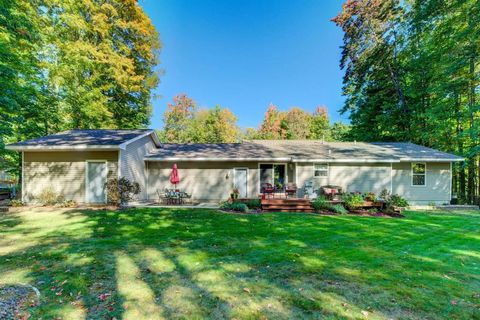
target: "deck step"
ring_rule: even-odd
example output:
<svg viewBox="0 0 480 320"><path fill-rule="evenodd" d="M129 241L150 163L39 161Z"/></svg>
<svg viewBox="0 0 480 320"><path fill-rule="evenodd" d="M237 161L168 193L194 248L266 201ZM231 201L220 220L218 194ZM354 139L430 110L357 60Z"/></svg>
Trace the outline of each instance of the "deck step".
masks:
<svg viewBox="0 0 480 320"><path fill-rule="evenodd" d="M313 208L311 203L309 199L300 199L296 198L292 199L267 199L261 199L262 210L270 212L313 212Z"/></svg>

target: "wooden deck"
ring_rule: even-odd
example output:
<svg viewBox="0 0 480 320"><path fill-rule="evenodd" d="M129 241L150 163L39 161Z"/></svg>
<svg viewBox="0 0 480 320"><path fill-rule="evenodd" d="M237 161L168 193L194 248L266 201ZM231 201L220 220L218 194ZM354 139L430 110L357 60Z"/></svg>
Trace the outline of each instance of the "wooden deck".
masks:
<svg viewBox="0 0 480 320"><path fill-rule="evenodd" d="M262 199L261 202L262 210L269 212L313 212L313 208L310 200L301 198L285 198L281 199L271 198L266 199Z"/></svg>

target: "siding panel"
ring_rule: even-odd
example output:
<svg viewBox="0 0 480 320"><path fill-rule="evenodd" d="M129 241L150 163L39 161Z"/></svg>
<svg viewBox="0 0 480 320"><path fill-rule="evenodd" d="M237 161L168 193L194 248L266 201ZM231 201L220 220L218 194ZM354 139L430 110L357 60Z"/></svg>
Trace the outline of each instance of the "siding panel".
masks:
<svg viewBox="0 0 480 320"><path fill-rule="evenodd" d="M141 192L138 196L139 200L145 200L147 197L147 181L146 166L144 158L147 153L154 151L156 147L150 135L133 142L127 145L126 149L120 152L120 172L121 176L139 183L141 188Z"/></svg>
<svg viewBox="0 0 480 320"><path fill-rule="evenodd" d="M117 152L76 152L25 152L24 157L24 188L24 201L31 203L35 202L41 192L47 188L51 188L57 193L64 196L68 200L74 200L80 203L85 202L85 176L86 160L107 160L109 171L108 178L117 177Z"/></svg>
<svg viewBox="0 0 480 320"><path fill-rule="evenodd" d="M412 186L411 163L393 163L393 193L399 194L406 198L411 204L426 205L432 202L442 204L450 201L450 163L426 163L426 186Z"/></svg>
<svg viewBox="0 0 480 320"><path fill-rule="evenodd" d="M297 163L297 186L302 189L307 181L312 181L316 190L325 185L337 185L342 187L344 191L351 192L372 192L379 193L384 189L390 190L390 164L349 164L329 163L329 173L327 177L314 177L314 165L311 163Z"/></svg>
<svg viewBox="0 0 480 320"><path fill-rule="evenodd" d="M248 183L247 190L249 198L258 196L258 164L253 162L176 162L179 172L180 182L176 187L191 194L193 199L202 200L210 200L215 201L228 199L233 188L234 179L233 170L236 167L248 168ZM157 190L162 191L166 188L172 188L169 179L172 167L174 162L148 162L148 198L151 200L158 199Z"/></svg>

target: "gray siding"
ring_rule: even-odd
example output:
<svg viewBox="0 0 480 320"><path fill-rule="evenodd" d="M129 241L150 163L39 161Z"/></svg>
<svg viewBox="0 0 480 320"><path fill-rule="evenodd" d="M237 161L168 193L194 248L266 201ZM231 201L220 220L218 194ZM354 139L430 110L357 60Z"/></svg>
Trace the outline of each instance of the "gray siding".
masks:
<svg viewBox="0 0 480 320"><path fill-rule="evenodd" d="M401 195L407 199L411 205L426 205L432 203L442 204L450 201L451 197L450 187L451 187L450 163L426 163L426 186L412 186L412 182L411 163L393 163L393 193Z"/></svg>
<svg viewBox="0 0 480 320"><path fill-rule="evenodd" d="M138 182L141 188L141 192L138 196L138 200L145 200L147 197L147 179L146 166L144 158L147 153L154 151L156 147L150 135L142 138L127 145L126 149L120 151L120 175L132 181Z"/></svg>
<svg viewBox="0 0 480 320"><path fill-rule="evenodd" d="M307 181L312 181L316 190L325 185L337 185L342 187L345 192L372 192L379 193L384 189L390 190L390 173L391 169L390 164L385 164L381 163L377 164L351 164L329 163L329 173L327 177L314 177L314 163L297 163L297 186L302 189Z"/></svg>
<svg viewBox="0 0 480 320"><path fill-rule="evenodd" d="M180 182L176 187L191 194L193 199L202 200L210 200L215 201L228 199L234 186L234 176L233 171L235 167L248 168L248 180L247 191L249 197L257 197L259 176L258 171L258 164L253 162L190 162L176 162L179 172ZM173 188L169 181L172 168L174 162L148 162L148 198L151 200L158 199L157 190L162 191L166 188Z"/></svg>
<svg viewBox="0 0 480 320"><path fill-rule="evenodd" d="M50 188L59 195L63 195L66 200L74 200L80 203L85 203L85 172L87 160L106 160L109 167L108 178L112 178L117 176L118 155L117 151L109 152L88 152L75 151L71 152L25 152L24 157L24 201L30 203L37 202L38 195L47 188Z"/></svg>

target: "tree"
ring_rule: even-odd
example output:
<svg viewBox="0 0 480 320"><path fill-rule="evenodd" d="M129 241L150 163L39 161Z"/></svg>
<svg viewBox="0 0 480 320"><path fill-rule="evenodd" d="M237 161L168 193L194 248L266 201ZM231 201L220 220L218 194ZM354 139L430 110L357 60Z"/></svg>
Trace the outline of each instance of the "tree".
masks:
<svg viewBox="0 0 480 320"><path fill-rule="evenodd" d="M42 42L35 7L27 1L18 1L0 0L0 7L0 170L7 170L21 177L20 170L21 166L19 154L5 150L5 145L10 143L42 134L41 124L38 120L39 116L44 114L40 109L38 98L39 94L38 88L42 85L42 80L38 75L40 71L40 64L35 52ZM55 118L55 114L50 114L50 118Z"/></svg>
<svg viewBox="0 0 480 320"><path fill-rule="evenodd" d="M238 118L227 108L222 108L218 105L213 109L198 109L195 101L184 94L181 94L174 97L174 102L168 105L167 109L164 114L164 128L161 135L167 143L216 143L237 142L240 137L240 131L236 123Z"/></svg>
<svg viewBox="0 0 480 320"><path fill-rule="evenodd" d="M192 128L196 111L197 111L197 105L195 101L184 94L179 94L173 98L173 103L169 103L164 114L164 133L166 140L171 143L182 143L193 142L193 135Z"/></svg>
<svg viewBox="0 0 480 320"><path fill-rule="evenodd" d="M284 139L287 135L287 131L285 127L285 117L284 113L280 112L276 105L270 104L267 110L263 121L258 131L260 136L263 139Z"/></svg>
<svg viewBox="0 0 480 320"><path fill-rule="evenodd" d="M310 138L311 134L312 115L297 107L294 107L284 114L284 126L282 126L286 128L286 139L306 139Z"/></svg>
<svg viewBox="0 0 480 320"><path fill-rule="evenodd" d="M351 141L350 136L350 126L345 124L341 122L335 122L332 126L330 130L330 140L335 141L333 142Z"/></svg>
<svg viewBox="0 0 480 320"><path fill-rule="evenodd" d="M205 140L201 142L216 143L227 143L238 142L240 135L240 130L236 124L237 118L228 108L221 108L220 106L216 106L213 110L209 110L206 118L202 125L205 129Z"/></svg>
<svg viewBox="0 0 480 320"><path fill-rule="evenodd" d="M0 0L0 113L0 129L1 133L0 150L1 166L20 171L18 156L4 151L4 144L73 128L133 128L144 127L148 124L151 113L151 91L158 84L157 59L160 47L158 35L152 23L135 0L113 0L59 1L55 0L35 1L20 0L10 1Z"/></svg>
<svg viewBox="0 0 480 320"><path fill-rule="evenodd" d="M466 163L454 165L453 191L457 193L461 201L479 203L480 177L479 133L480 123L479 98L480 4L478 0L433 0L385 1L349 0L344 5L341 13L332 20L344 30L344 43L340 66L345 69L344 94L347 98L343 111L349 111L352 125L350 135L359 140L410 141L460 155L467 159Z"/></svg>
<svg viewBox="0 0 480 320"><path fill-rule="evenodd" d="M309 135L311 139L330 140L331 133L329 120L327 111L327 107L320 106L316 108L316 109L311 118L310 122L310 135Z"/></svg>

